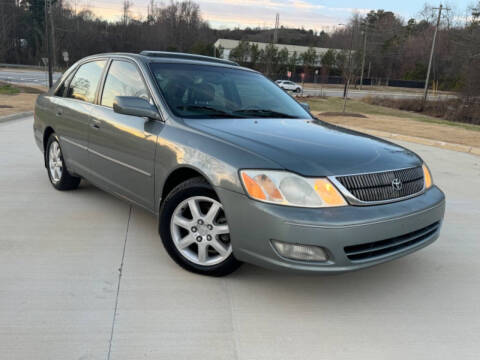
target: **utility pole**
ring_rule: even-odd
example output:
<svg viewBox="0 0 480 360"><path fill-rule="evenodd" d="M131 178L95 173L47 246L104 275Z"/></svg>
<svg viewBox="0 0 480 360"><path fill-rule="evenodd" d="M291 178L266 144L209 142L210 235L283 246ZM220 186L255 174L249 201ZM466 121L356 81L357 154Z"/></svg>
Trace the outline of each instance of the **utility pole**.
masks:
<svg viewBox="0 0 480 360"><path fill-rule="evenodd" d="M423 107L428 97L428 93L430 78L431 69L432 65L435 48L437 35L440 24L442 11L443 10L443 6L441 3L439 8L434 8L434 10L439 10L438 15L437 22L433 38L430 56L425 85L423 101L422 106ZM448 10L450 9L445 9Z"/></svg>
<svg viewBox="0 0 480 360"><path fill-rule="evenodd" d="M365 24L364 35L363 51L362 58L361 76L360 83L360 90L362 90L364 73L365 69L366 52L367 42L367 32L368 28Z"/></svg>
<svg viewBox="0 0 480 360"><path fill-rule="evenodd" d="M51 47L50 40L49 27L48 20L49 8L51 5L51 0L45 0L44 18L45 24L45 39L47 47L48 70L48 85L50 89L53 85L52 72L52 60Z"/></svg>
<svg viewBox="0 0 480 360"><path fill-rule="evenodd" d="M54 19L51 0L47 0L49 1L49 14L51 30L51 40L52 60L52 69L54 70L56 66L56 56L55 58L56 50L56 41L55 32Z"/></svg>

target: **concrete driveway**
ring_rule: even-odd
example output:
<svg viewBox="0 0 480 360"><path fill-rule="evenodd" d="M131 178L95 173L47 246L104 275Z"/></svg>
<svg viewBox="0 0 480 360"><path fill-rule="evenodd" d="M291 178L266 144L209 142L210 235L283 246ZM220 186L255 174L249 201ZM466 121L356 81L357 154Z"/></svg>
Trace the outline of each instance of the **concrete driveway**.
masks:
<svg viewBox="0 0 480 360"><path fill-rule="evenodd" d="M337 276L304 276L273 272L247 265L231 276L220 279L203 277L187 273L169 259L157 234L156 218L140 209L132 207L84 182L78 191L58 192L49 184L40 153L34 144L31 118L0 123L0 346L2 359L256 359L403 359L478 359L480 351L480 157L412 144L407 145L421 154L431 166L435 181L446 191L448 204L445 224L441 238L430 247L402 259L363 271Z"/></svg>

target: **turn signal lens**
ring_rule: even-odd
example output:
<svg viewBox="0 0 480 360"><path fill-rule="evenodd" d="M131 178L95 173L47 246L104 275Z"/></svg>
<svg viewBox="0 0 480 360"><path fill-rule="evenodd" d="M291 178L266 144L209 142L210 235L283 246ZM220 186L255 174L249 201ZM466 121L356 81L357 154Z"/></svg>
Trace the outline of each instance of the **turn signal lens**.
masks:
<svg viewBox="0 0 480 360"><path fill-rule="evenodd" d="M319 178L315 179L307 178L286 171L266 170L242 170L240 175L246 191L249 196L256 200L282 205L312 208L316 208L336 206L346 206L347 204L343 197L331 182L325 178Z"/></svg>
<svg viewBox="0 0 480 360"><path fill-rule="evenodd" d="M342 206L347 205L346 202L342 196L329 180L325 179L317 179L314 184L314 188L317 193L321 197L324 202L330 206Z"/></svg>
<svg viewBox="0 0 480 360"><path fill-rule="evenodd" d="M248 193L252 198L260 200L266 200L266 196L261 187L249 176L245 173L242 173L242 176L243 182Z"/></svg>
<svg viewBox="0 0 480 360"><path fill-rule="evenodd" d="M426 164L423 164L422 169L423 169L425 185L425 189L426 189L430 188L433 184L432 177L430 172Z"/></svg>

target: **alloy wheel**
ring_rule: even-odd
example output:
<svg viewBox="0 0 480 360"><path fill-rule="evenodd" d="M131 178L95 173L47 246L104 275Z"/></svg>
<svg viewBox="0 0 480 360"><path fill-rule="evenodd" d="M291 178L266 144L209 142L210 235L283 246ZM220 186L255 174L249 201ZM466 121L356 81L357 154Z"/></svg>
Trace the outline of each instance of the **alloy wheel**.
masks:
<svg viewBox="0 0 480 360"><path fill-rule="evenodd" d="M56 184L61 180L63 172L63 164L60 147L57 141L53 141L50 145L49 152L49 158L48 156L49 164L49 171L52 182Z"/></svg>
<svg viewBox="0 0 480 360"><path fill-rule="evenodd" d="M183 257L198 265L209 266L218 264L226 260L232 252L229 230L222 204L214 199L203 196L195 196L182 201L175 209L171 218L170 227L171 234L174 245Z"/></svg>

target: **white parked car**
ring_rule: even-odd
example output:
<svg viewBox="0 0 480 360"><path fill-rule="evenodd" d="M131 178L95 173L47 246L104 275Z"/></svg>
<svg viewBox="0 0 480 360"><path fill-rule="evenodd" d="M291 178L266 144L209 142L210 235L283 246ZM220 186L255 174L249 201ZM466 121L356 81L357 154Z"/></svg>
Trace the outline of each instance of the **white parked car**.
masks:
<svg viewBox="0 0 480 360"><path fill-rule="evenodd" d="M285 90L292 91L298 93L303 92L303 90L301 86L291 81L287 80L277 80L276 83L279 87Z"/></svg>

